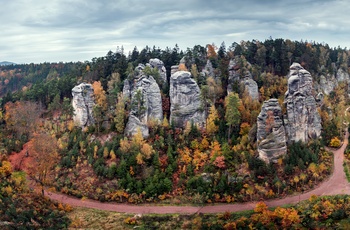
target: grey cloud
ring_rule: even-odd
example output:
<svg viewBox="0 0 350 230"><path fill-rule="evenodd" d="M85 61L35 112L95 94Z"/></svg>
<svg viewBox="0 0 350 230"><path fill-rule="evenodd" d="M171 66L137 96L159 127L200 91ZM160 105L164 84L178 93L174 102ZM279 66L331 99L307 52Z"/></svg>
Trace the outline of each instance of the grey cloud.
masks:
<svg viewBox="0 0 350 230"><path fill-rule="evenodd" d="M132 50L134 46L141 48L147 45L151 46L155 45L163 48L177 44L183 49L199 44L204 45L212 42L219 44L224 40L226 44L254 39L263 40L271 36L275 38L288 38L294 40L312 40L331 43L335 46L347 46L347 37L349 37L350 18L346 1L342 0L327 1L323 0L289 0L269 1L251 0L242 1L224 0L220 1L206 0L179 0L175 1L161 0L142 1L138 0L99 1L85 0L12 0L2 4L0 8L0 29L2 33L0 37L0 60L6 60L20 62L65 61L89 60L93 57L105 55L108 51L123 45L126 50Z"/></svg>

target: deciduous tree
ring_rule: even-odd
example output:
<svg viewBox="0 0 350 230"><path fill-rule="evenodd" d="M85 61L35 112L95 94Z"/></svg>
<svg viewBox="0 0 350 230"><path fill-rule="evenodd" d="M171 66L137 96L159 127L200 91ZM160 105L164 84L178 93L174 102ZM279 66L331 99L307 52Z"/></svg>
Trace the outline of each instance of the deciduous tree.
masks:
<svg viewBox="0 0 350 230"><path fill-rule="evenodd" d="M32 160L28 166L28 174L35 182L40 184L42 189L42 195L44 195L44 186L49 184L52 182L53 168L58 164L59 158L57 151L58 149L57 144L57 140L48 134L43 133L41 134L36 134L32 140L29 146L29 154Z"/></svg>
<svg viewBox="0 0 350 230"><path fill-rule="evenodd" d="M100 81L95 81L92 86L94 90L94 94L96 103L105 111L107 108L107 103L106 92L104 91Z"/></svg>
<svg viewBox="0 0 350 230"><path fill-rule="evenodd" d="M115 115L114 119L115 125L115 127L118 133L122 133L124 132L125 120L125 104L123 99L123 95L121 94L119 94L118 97L118 101L116 105Z"/></svg>
<svg viewBox="0 0 350 230"><path fill-rule="evenodd" d="M34 132L37 127L39 119L42 113L42 109L38 103L27 101L18 101L14 103L8 102L5 106L6 113L4 119L6 121L7 127L16 131L19 135L26 134L30 134Z"/></svg>
<svg viewBox="0 0 350 230"><path fill-rule="evenodd" d="M209 113L206 124L206 130L209 135L215 134L218 130L219 127L218 126L216 123L216 121L219 117L218 118L218 113L214 105L213 104L210 108Z"/></svg>
<svg viewBox="0 0 350 230"><path fill-rule="evenodd" d="M230 138L232 127L238 126L240 123L241 115L238 109L240 102L240 100L238 94L234 93L230 93L225 99L225 108L226 106L225 116L226 122L229 127L228 134L228 141Z"/></svg>

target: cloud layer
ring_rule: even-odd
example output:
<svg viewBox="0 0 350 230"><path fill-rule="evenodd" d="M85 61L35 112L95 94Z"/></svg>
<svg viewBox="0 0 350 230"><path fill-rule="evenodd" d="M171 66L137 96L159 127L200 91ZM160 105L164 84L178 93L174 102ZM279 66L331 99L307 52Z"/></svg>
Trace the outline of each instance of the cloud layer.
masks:
<svg viewBox="0 0 350 230"><path fill-rule="evenodd" d="M123 46L126 51L132 50L136 45L140 50L147 45L163 48L172 47L177 43L182 50L197 44L204 45L215 42L218 46L224 41L228 47L233 42L256 39L263 41L269 37L296 40L305 40L328 43L331 47L349 47L350 25L349 7L345 0L269 0L265 1L255 0L247 0L243 1L229 0L214 1L210 0L179 0L175 1L157 0L142 1L138 0L102 0L98 1L86 0L13 0L1 3L0 12L0 60L6 60L21 63L39 62L78 61L89 60L94 57L104 56L109 50L114 51L117 46Z"/></svg>

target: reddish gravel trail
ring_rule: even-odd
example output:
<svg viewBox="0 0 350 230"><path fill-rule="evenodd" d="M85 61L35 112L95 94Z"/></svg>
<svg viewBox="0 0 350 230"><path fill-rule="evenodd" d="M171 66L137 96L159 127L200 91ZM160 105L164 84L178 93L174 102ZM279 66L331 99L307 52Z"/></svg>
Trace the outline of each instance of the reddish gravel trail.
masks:
<svg viewBox="0 0 350 230"><path fill-rule="evenodd" d="M256 202L231 204L207 205L202 207L186 206L163 206L141 205L135 205L111 203L103 203L91 200L83 200L63 194L49 193L46 192L45 195L52 199L65 204L69 204L73 206L91 208L102 210L126 213L137 213L142 214L155 213L159 214L174 213L190 214L199 213L220 213L228 211L231 212L249 210L254 209ZM350 194L350 184L347 182L343 168L344 151L348 143L348 138L349 134L347 131L343 145L340 149L332 151L334 154L334 171L330 178L313 190L299 195L290 196L280 199L269 200L264 203L271 207L289 204L294 204L307 199L312 195L316 195L320 196L325 195L346 194Z"/></svg>

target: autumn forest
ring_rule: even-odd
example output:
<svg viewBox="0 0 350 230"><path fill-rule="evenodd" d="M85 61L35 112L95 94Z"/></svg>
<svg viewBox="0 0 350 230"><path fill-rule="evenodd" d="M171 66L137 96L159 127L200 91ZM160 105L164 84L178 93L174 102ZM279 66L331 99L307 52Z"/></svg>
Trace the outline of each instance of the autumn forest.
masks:
<svg viewBox="0 0 350 230"><path fill-rule="evenodd" d="M127 54L122 47L86 62L26 64L14 64L0 67L0 228L17 229L65 229L69 227L84 228L84 224L70 214L75 208L70 205L51 200L44 196L45 191L73 196L82 200L90 199L102 202L113 202L134 205L193 205L198 206L258 202L254 210L240 213L223 213L209 215L179 216L177 221L174 216L144 216L138 219L126 215L121 222L124 228L133 228L136 224L146 229L155 221L167 223L173 229L346 229L350 215L349 196L343 195L324 197L314 196L298 204L274 208L268 208L263 201L304 193L314 189L329 178L334 170L333 150L342 146L348 124L347 109L350 105L350 51L342 48L332 48L323 43L277 39L268 39L264 41L252 40L229 44L197 46L183 50L177 47L162 49L155 47L136 48ZM276 98L284 125L289 104L285 102L286 92L291 92L289 77L293 63L297 63L312 75L313 91L321 126L320 135L307 141L282 140L286 145L285 154L266 160L259 155L260 146L258 121L265 101ZM179 76L188 72L191 92L198 88L198 97L192 97L188 104L199 104L196 113L183 123L183 117L190 117L188 111L181 115L181 105L174 104L174 100L186 100L174 95L174 75ZM77 114L72 89L82 83L91 85L93 102L90 113L93 123L77 124ZM158 106L144 100L145 95L134 89L140 76L151 76L160 94ZM350 148L345 148L344 170L350 180ZM138 128L130 128L131 119L138 118ZM163 68L156 68L149 60L158 60ZM156 119L149 119L154 113L156 107L161 111ZM272 127L275 123L267 118L265 127Z"/></svg>

